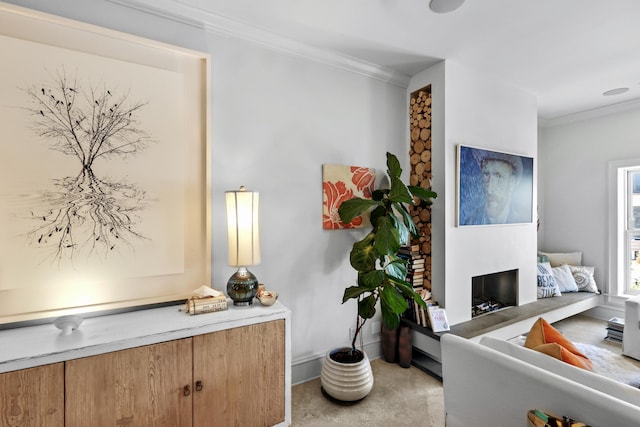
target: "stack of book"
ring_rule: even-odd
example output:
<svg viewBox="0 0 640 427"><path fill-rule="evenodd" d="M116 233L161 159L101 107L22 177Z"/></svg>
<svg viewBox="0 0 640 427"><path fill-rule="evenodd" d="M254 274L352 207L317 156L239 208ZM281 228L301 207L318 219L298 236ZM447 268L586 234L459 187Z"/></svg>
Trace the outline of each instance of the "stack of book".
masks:
<svg viewBox="0 0 640 427"><path fill-rule="evenodd" d="M225 295L220 295L218 296L195 296L188 299L185 303L184 311L192 315L207 313L226 310L227 308L227 301Z"/></svg>
<svg viewBox="0 0 640 427"><path fill-rule="evenodd" d="M449 331L449 327L445 310L437 305L439 304L432 299L432 294L428 289L424 288L426 259L419 253L420 245L402 246L397 255L407 261L407 275L406 280L421 297L426 304L427 309L422 308L418 303L412 300L408 301L409 309L405 314L405 318L413 321L420 326L430 329L435 332Z"/></svg>
<svg viewBox="0 0 640 427"><path fill-rule="evenodd" d="M607 323L607 336L604 338L612 342L622 343L623 339L624 325L624 319L618 317L614 317L609 319Z"/></svg>
<svg viewBox="0 0 640 427"><path fill-rule="evenodd" d="M426 302L431 300L431 293L423 287L425 267L425 260L420 254L419 249L419 245L402 246L398 252L398 256L407 261L407 273L406 280L421 297ZM414 300L406 300L410 308L405 312L404 317L415 322L418 325L426 327L428 324L428 317L422 308Z"/></svg>
<svg viewBox="0 0 640 427"><path fill-rule="evenodd" d="M423 288L425 273L425 258L419 253L419 245L403 246L398 252L398 256L406 260L407 262L407 275L406 279L413 287L417 292Z"/></svg>

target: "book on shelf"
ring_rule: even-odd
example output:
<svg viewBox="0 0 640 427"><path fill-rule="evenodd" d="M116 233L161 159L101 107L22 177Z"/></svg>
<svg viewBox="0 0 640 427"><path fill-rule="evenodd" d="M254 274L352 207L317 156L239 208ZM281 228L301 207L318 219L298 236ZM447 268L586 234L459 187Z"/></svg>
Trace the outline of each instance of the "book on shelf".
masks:
<svg viewBox="0 0 640 427"><path fill-rule="evenodd" d="M406 247L402 247L397 252L398 256L404 259L411 261L419 259L423 259L423 258L420 254L419 250L419 246L417 249L409 249Z"/></svg>
<svg viewBox="0 0 640 427"><path fill-rule="evenodd" d="M433 332L442 332L450 330L449 324L447 318L445 309L438 306L431 306L427 308L430 326Z"/></svg>
<svg viewBox="0 0 640 427"><path fill-rule="evenodd" d="M423 263L425 262L425 258L418 252L414 253L407 253L398 251L398 257L399 257L411 263L415 263L418 264Z"/></svg>
<svg viewBox="0 0 640 427"><path fill-rule="evenodd" d="M425 309L416 301L412 299L408 301L409 309L405 313L404 317L414 322L418 325L424 327L429 327L429 322L428 315ZM414 291L418 293L427 306L437 305L438 304L431 299L431 292L428 290L421 287L414 287Z"/></svg>

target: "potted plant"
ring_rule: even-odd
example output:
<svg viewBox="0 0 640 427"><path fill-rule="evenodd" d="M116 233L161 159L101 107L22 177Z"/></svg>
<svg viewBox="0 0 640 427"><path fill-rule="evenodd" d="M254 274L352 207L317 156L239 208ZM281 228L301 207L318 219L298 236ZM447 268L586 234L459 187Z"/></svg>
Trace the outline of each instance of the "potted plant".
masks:
<svg viewBox="0 0 640 427"><path fill-rule="evenodd" d="M436 198L438 194L428 189L404 184L401 180L402 169L396 156L387 152L387 173L390 180L390 188L374 190L371 199L353 198L342 203L338 211L343 223L348 224L355 218L370 210L372 230L361 240L354 243L350 255L350 264L357 272L357 285L346 288L343 297L343 303L356 298L358 307L357 323L351 346L334 350L328 353L323 366L322 385L326 392L332 395L330 381L331 373L325 373L325 368L337 363L356 364L368 361L364 352L356 348L357 339L365 323L376 314L376 307L379 301L383 324L389 329L398 328L401 316L408 307L408 300L415 301L426 309L426 305L420 296L406 280L407 272L407 261L397 255L402 246L409 244L410 236L418 237L418 232L407 205L417 202L431 204L431 199Z"/></svg>

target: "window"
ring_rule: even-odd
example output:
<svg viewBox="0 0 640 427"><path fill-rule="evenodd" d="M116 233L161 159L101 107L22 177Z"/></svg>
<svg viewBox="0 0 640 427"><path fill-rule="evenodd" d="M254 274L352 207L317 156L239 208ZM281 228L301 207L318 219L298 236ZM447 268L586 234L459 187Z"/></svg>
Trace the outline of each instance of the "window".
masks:
<svg viewBox="0 0 640 427"><path fill-rule="evenodd" d="M627 297L633 295L640 295L640 159L609 161L609 204L609 231L608 235L609 253L609 278L606 288L606 293L613 297Z"/></svg>
<svg viewBox="0 0 640 427"><path fill-rule="evenodd" d="M610 194L609 257L609 288L608 293L613 296L634 295L640 295L640 158L635 160L615 161L609 163Z"/></svg>
<svg viewBox="0 0 640 427"><path fill-rule="evenodd" d="M624 288L626 294L640 294L640 167L625 169L625 220L624 241L626 265L624 279Z"/></svg>

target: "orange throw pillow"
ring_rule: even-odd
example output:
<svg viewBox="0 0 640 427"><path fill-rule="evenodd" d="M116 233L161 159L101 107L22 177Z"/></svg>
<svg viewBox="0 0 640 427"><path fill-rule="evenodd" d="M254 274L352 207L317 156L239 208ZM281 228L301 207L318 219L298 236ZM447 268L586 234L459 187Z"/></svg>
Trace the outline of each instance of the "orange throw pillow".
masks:
<svg viewBox="0 0 640 427"><path fill-rule="evenodd" d="M588 370L592 370L593 368L592 362L587 358L576 355L557 343L551 343L547 344L542 344L532 349L538 351L574 366Z"/></svg>
<svg viewBox="0 0 640 427"><path fill-rule="evenodd" d="M536 350L576 366L591 370L592 366L591 361L557 330L545 320L540 317L531 328L527 336L524 346L528 348ZM554 346L543 346L549 344L557 344L561 349Z"/></svg>

